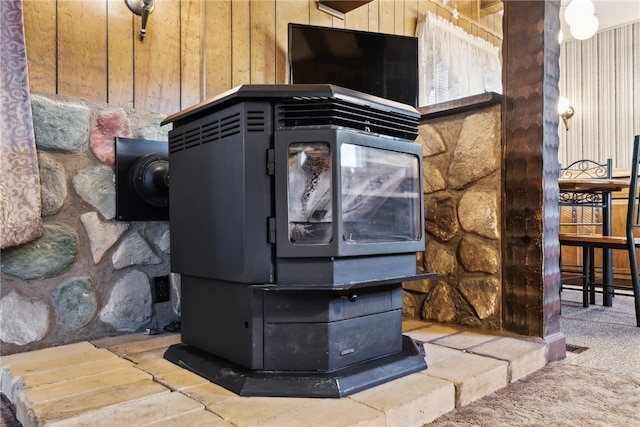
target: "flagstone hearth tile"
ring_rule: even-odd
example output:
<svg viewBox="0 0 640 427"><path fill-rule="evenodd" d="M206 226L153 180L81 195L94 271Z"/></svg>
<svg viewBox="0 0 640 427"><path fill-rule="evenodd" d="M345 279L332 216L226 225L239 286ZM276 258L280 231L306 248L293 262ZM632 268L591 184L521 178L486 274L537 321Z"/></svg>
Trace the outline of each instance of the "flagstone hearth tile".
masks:
<svg viewBox="0 0 640 427"><path fill-rule="evenodd" d="M185 388L207 383L210 381L186 369L178 369L154 376L155 380L174 391L181 390Z"/></svg>
<svg viewBox="0 0 640 427"><path fill-rule="evenodd" d="M447 336L461 332L459 331L461 330L450 326L438 324L431 324L418 329L412 330L405 332L405 336L406 335L416 340L424 342L431 342L446 336Z"/></svg>
<svg viewBox="0 0 640 427"><path fill-rule="evenodd" d="M136 354L156 349L165 349L171 345L181 343L181 334L172 333L170 334L162 334L153 336L149 339L116 345L109 346L108 349L122 356L129 357Z"/></svg>
<svg viewBox="0 0 640 427"><path fill-rule="evenodd" d="M200 411L205 408L202 404L177 392L171 393L162 393L140 399L107 406L56 422L51 423L51 426L60 427L88 427L137 426L150 423L163 421L173 418L177 415Z"/></svg>
<svg viewBox="0 0 640 427"><path fill-rule="evenodd" d="M63 367L56 369L46 370L22 375L22 382L26 388L32 388L92 375L102 374L126 368L132 367L133 363L127 360L117 357L111 357L107 358L89 361L86 363L81 363Z"/></svg>
<svg viewBox="0 0 640 427"><path fill-rule="evenodd" d="M352 399L384 412L386 417L386 425L391 426L416 426L429 422L455 408L455 388L452 382L416 373L411 375L362 391L351 396Z"/></svg>
<svg viewBox="0 0 640 427"><path fill-rule="evenodd" d="M137 364L142 363L146 361L151 360L163 359L166 351L168 347L162 347L140 352L127 354L125 357L133 362Z"/></svg>
<svg viewBox="0 0 640 427"><path fill-rule="evenodd" d="M74 356L81 355L86 355L95 351L96 347L90 343L85 342L78 343L20 353L0 357L0 364L4 367L11 367L12 371L16 370L27 365L35 365L52 361L55 363L68 364L74 362L69 362Z"/></svg>
<svg viewBox="0 0 640 427"><path fill-rule="evenodd" d="M546 365L546 345L541 341L516 339L506 337L477 346L470 350L471 353L482 355L509 362L509 382L516 381L540 369Z"/></svg>
<svg viewBox="0 0 640 427"><path fill-rule="evenodd" d="M402 330L405 332L417 329L423 328L423 327L432 325L432 323L413 319L403 319L402 322Z"/></svg>
<svg viewBox="0 0 640 427"><path fill-rule="evenodd" d="M185 388L179 391L191 398L203 403L207 408L220 402L239 397L238 395L212 382L208 382L194 386Z"/></svg>
<svg viewBox="0 0 640 427"><path fill-rule="evenodd" d="M499 339L499 337L495 335L490 335L466 331L451 335L434 340L432 343L456 349L461 350L467 350L482 344Z"/></svg>
<svg viewBox="0 0 640 427"><path fill-rule="evenodd" d="M104 372L100 367L101 363L108 368L113 366L110 362L117 364L121 367L125 366L120 358L106 350L100 350L89 344L84 346L73 345L57 347L55 352L53 348L3 357L2 363L9 362L9 366L3 366L0 373L1 392L11 400L15 399L17 393L27 386L35 386L53 382L56 377L67 380L85 375L83 369L95 373ZM26 386L24 378L35 378L36 375L42 375L42 379L50 375L50 381L41 379ZM29 355L22 360L15 357L21 354ZM90 365L91 361L99 364L94 366ZM131 363L126 363L126 366L131 366Z"/></svg>
<svg viewBox="0 0 640 427"><path fill-rule="evenodd" d="M313 402L318 399L304 398L274 397L240 397L238 396L207 407L208 410L231 422L236 425L242 426L257 425L262 425L264 420L284 414L298 409Z"/></svg>
<svg viewBox="0 0 640 427"><path fill-rule="evenodd" d="M425 359L427 363L428 367L440 362L446 359L457 357L461 354L461 351L447 347L440 346L435 344L425 343L423 345L425 352Z"/></svg>
<svg viewBox="0 0 640 427"><path fill-rule="evenodd" d="M173 418L157 422L153 422L145 425L156 427L175 427L179 426L190 427L237 427L234 425L216 415L206 410L199 410L201 411L190 412L185 414L181 414Z"/></svg>
<svg viewBox="0 0 640 427"><path fill-rule="evenodd" d="M137 381L104 388L94 389L85 393L76 394L69 398L61 397L57 399L38 404L31 403L21 392L16 403L16 418L25 426L43 425L47 422L63 419L79 415L85 412L115 404L135 400L156 394L170 392L167 388L149 379L145 379Z"/></svg>
<svg viewBox="0 0 640 427"><path fill-rule="evenodd" d="M238 421L243 419L240 413L238 418L229 418L228 421L238 425L270 427L298 427L302 425L306 427L348 427L362 427L366 426L379 427L387 426L385 415L383 412L349 398L342 399L313 399L305 405L251 424L245 424Z"/></svg>
<svg viewBox="0 0 640 427"><path fill-rule="evenodd" d="M427 375L453 382L456 388L456 407L464 406L507 385L508 367L507 362L487 357L461 352L458 357L448 358L432 365L423 372Z"/></svg>
<svg viewBox="0 0 640 427"><path fill-rule="evenodd" d="M145 358L140 362L136 362L136 366L137 368L149 373L155 377L159 377L167 374L167 373L184 369L177 365L163 358L162 359L162 355L157 355L159 356Z"/></svg>
<svg viewBox="0 0 640 427"><path fill-rule="evenodd" d="M148 373L133 367L129 367L110 372L102 372L98 374L80 377L41 386L25 389L21 394L31 402L35 404L61 399L71 399L74 395L86 393L90 391L104 389L145 379L152 380L153 378Z"/></svg>
<svg viewBox="0 0 640 427"><path fill-rule="evenodd" d="M140 333L127 334L101 338L90 341L95 346L101 348L109 348L125 344L138 342L150 340L153 340L159 336L155 335L151 335L144 333L140 332Z"/></svg>

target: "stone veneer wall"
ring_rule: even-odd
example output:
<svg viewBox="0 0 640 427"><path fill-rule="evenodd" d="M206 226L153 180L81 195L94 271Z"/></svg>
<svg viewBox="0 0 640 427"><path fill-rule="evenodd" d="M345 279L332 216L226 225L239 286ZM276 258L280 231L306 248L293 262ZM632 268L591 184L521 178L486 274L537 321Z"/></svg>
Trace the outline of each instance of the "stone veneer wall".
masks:
<svg viewBox="0 0 640 427"><path fill-rule="evenodd" d="M42 213L45 224L45 233L41 238L23 245L2 250L0 321L1 355L128 332L160 328L178 320L180 315L179 280L172 275L171 302L153 304L151 291L152 277L169 275L169 222L119 222L115 220L114 136L132 137L167 141L168 129L159 127L164 116L135 111L53 95L32 94L32 103L42 196Z"/></svg>
<svg viewBox="0 0 640 427"><path fill-rule="evenodd" d="M464 325L480 329L494 330L501 329L501 237L500 233L501 191L501 108L499 104L475 110L421 121L418 140L423 145L424 169L426 242L425 252L418 255L418 261L425 270L438 273L438 278L404 283L404 315L412 318Z"/></svg>

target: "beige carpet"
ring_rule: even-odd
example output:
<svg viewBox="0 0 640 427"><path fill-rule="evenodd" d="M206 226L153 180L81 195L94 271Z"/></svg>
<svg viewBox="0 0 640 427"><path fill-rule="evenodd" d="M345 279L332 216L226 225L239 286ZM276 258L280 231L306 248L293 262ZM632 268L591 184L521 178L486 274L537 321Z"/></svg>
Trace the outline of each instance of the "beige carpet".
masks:
<svg viewBox="0 0 640 427"><path fill-rule="evenodd" d="M588 426L625 427L640 426L640 373L636 376L627 375L568 364L564 362L556 362L515 383L469 405L442 416L428 426L543 426L547 427L562 426Z"/></svg>

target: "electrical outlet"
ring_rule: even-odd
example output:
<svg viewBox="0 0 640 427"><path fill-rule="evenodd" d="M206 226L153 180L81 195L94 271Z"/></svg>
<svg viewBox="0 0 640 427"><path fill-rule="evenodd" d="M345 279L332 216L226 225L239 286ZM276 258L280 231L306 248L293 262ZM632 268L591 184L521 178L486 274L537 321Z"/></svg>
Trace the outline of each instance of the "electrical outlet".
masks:
<svg viewBox="0 0 640 427"><path fill-rule="evenodd" d="M159 276L153 278L152 293L152 299L153 303L158 303L170 301L171 289L170 283L169 276Z"/></svg>

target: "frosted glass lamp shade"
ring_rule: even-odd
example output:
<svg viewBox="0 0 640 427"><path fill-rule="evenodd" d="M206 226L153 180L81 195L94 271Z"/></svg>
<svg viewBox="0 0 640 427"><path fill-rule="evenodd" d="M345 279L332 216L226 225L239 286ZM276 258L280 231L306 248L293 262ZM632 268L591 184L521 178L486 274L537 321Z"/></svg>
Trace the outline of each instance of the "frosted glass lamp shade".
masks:
<svg viewBox="0 0 640 427"><path fill-rule="evenodd" d="M599 22L596 16L592 15L588 17L583 19L578 22L570 27L570 31L572 35L575 39L581 40L585 40L589 38L595 34L599 26Z"/></svg>

